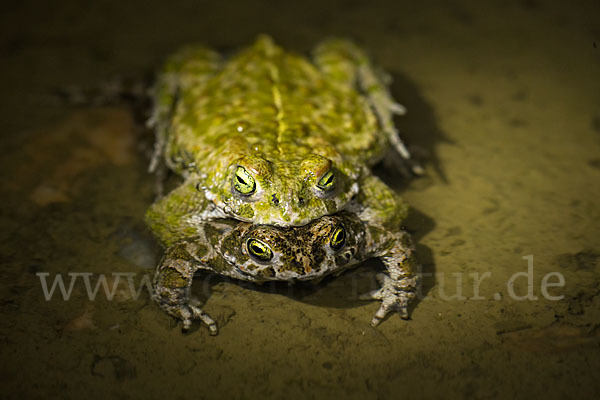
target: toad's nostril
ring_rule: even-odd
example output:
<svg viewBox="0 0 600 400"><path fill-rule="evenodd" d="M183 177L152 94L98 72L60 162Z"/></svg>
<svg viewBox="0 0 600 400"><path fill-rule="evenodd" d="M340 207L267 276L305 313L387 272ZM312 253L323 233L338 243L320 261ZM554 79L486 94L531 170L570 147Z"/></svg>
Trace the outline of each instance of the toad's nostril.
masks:
<svg viewBox="0 0 600 400"><path fill-rule="evenodd" d="M277 194L273 194L272 197L272 203L276 206L280 205L279 204L279 198L278 200Z"/></svg>

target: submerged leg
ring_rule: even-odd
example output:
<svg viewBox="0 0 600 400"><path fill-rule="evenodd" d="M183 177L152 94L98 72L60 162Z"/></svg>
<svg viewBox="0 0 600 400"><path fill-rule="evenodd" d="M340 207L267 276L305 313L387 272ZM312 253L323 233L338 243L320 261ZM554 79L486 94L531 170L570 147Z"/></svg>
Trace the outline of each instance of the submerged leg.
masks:
<svg viewBox="0 0 600 400"><path fill-rule="evenodd" d="M216 323L210 316L203 311L198 301L191 298L191 287L194 274L198 268L199 262L189 253L196 253L203 250L192 243L180 243L169 248L157 269L154 279L154 285L153 298L166 313L183 321L183 329L188 330L195 319L201 320L209 329L211 335L216 335L218 331Z"/></svg>

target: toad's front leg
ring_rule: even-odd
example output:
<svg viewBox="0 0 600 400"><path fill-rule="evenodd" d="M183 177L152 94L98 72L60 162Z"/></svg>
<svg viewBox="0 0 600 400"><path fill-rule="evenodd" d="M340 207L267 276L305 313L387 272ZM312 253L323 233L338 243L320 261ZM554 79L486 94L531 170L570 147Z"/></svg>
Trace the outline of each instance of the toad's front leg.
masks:
<svg viewBox="0 0 600 400"><path fill-rule="evenodd" d="M379 237L382 245L377 251L375 255L380 257L387 270L387 274L382 273L377 275L377 280L381 284L381 288L361 296L361 299L376 299L383 302L371 321L371 326L377 326L391 311L398 311L401 318L408 319L408 305L416 296L416 291L418 283L418 277L416 273L417 263L412 242L408 233L402 231L389 235L377 229L372 233Z"/></svg>
<svg viewBox="0 0 600 400"><path fill-rule="evenodd" d="M152 297L166 313L183 321L183 329L188 330L195 319L201 320L209 329L211 335L216 335L218 331L216 323L210 316L203 311L198 301L191 298L191 287L194 273L200 268L198 262L191 254L195 253L196 247L193 243L182 242L167 249L166 253L158 267L154 279L154 289Z"/></svg>
<svg viewBox="0 0 600 400"><path fill-rule="evenodd" d="M383 274L377 275L382 288L361 296L362 299L376 299L382 301L381 307L375 315L371 323L375 327L390 311L397 310L404 319L408 318L407 307L409 303L415 296L417 281L416 271L417 263L413 246L409 234L402 230L401 223L406 218L408 211L408 205L378 178L372 175L364 178L358 198L350 205L349 210L355 212L365 226L367 235L366 250L367 256L374 257L380 257L387 269L388 275Z"/></svg>
<svg viewBox="0 0 600 400"><path fill-rule="evenodd" d="M365 295L362 299L376 299L381 300L382 304L372 321L373 326L377 325L390 311L397 310L403 319L408 317L407 308L410 301L414 298L417 284L416 268L417 264L414 248L408 233L402 230L401 225L407 214L408 210L407 204L379 179L373 176L369 176L364 179L359 197L352 207L366 227L368 239L366 247L370 257L380 257L387 269L388 274L379 274L378 279L381 284L381 288Z"/></svg>

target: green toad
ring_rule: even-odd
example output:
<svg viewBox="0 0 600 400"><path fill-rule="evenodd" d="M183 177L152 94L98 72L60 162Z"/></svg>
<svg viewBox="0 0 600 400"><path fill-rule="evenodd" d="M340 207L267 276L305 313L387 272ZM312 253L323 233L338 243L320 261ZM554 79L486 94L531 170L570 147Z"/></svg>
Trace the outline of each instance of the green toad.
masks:
<svg viewBox="0 0 600 400"><path fill-rule="evenodd" d="M371 175L370 168L391 146L405 158L409 157L392 123L393 112L402 113L404 108L391 100L383 79L376 72L362 50L349 41L334 39L325 41L315 48L312 61L278 47L268 36L260 36L252 46L227 59L205 47L188 47L173 55L164 66L155 89L155 108L151 122L157 132L157 144L151 170L155 169L162 157L167 166L183 177L182 187L192 185L210 201L206 208L200 208L189 199L191 192L177 189L152 206L152 220L163 226L174 219L164 207L175 198L198 222L225 217L256 223L283 226L300 226L318 218L345 209L359 191L376 192L383 188L370 188ZM382 215L385 210L372 209L370 213Z"/></svg>

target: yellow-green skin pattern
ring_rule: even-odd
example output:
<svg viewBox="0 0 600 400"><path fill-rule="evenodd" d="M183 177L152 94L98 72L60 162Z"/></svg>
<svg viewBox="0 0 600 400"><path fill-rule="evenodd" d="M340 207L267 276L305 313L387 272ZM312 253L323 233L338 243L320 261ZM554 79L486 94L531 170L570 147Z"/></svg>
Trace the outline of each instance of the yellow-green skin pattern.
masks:
<svg viewBox="0 0 600 400"><path fill-rule="evenodd" d="M155 90L155 110L151 121L157 132L157 143L153 167L162 155L166 165L184 178L183 186L192 186L203 192L210 204L202 209L187 197L194 195L186 190L172 192L152 206L149 225L164 224L173 219L168 210L173 195L200 221L229 217L248 222L281 226L300 226L320 217L345 209L356 194L367 185L371 175L369 167L380 159L390 146L403 151L392 123L392 114L402 108L389 97L386 86L374 71L364 53L352 43L344 40L328 40L315 49L313 62L302 56L285 51L266 36L260 36L254 44L225 61L218 53L203 47L185 48L170 58L161 72ZM253 189L249 194L239 193L234 184L240 167L252 177ZM329 174L332 178L331 185L323 190L318 184Z"/></svg>

